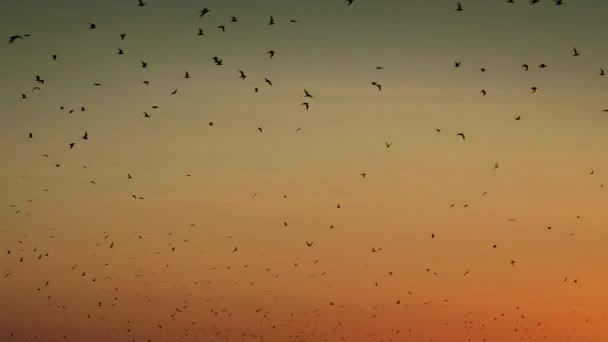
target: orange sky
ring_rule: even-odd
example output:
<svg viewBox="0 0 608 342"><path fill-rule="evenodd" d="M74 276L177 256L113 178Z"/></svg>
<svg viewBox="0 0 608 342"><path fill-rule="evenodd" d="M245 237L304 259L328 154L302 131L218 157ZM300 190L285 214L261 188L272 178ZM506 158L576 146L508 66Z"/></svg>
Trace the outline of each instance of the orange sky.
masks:
<svg viewBox="0 0 608 342"><path fill-rule="evenodd" d="M140 8L135 1L67 1L55 4L26 0L1 4L0 30L7 36L32 34L3 46L0 85L0 204L0 336L11 341L57 340L84 341L480 341L606 341L608 334L605 266L608 218L608 147L607 78L599 73L607 68L604 19L608 4L600 0L537 3L466 0L458 13L455 1L347 1L239 0L182 1L178 4L149 0ZM212 61L215 55L225 61L220 67ZM212 11L201 17L196 13L205 7ZM277 24L267 25L271 14Z"/></svg>

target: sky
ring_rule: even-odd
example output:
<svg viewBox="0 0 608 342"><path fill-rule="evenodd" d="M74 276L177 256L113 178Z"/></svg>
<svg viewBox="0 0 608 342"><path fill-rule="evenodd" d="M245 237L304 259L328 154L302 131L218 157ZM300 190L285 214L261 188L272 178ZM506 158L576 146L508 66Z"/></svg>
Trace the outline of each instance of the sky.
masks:
<svg viewBox="0 0 608 342"><path fill-rule="evenodd" d="M601 0L565 0L560 7L549 1L462 0L462 12L453 0L355 0L350 6L344 0L184 0L174 1L146 0L143 8L130 0L5 0L0 3L0 28L7 40L0 45L0 307L0 336L10 341L60 340L81 341L476 341L604 341L608 338L606 250L608 219L608 133L608 77L599 75L608 68L606 40L608 3ZM8 45L9 36L30 34Z"/></svg>

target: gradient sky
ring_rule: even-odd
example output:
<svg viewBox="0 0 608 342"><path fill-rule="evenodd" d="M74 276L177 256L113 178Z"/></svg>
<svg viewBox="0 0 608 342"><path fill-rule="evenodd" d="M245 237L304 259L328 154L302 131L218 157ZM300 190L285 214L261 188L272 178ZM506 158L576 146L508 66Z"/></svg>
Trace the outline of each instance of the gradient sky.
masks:
<svg viewBox="0 0 608 342"><path fill-rule="evenodd" d="M605 265L608 255L608 112L608 77L599 76L601 67L608 71L607 21L608 2L601 0L565 0L562 7L545 0L533 6L522 0L462 0L463 12L455 12L455 0L355 0L351 7L341 0L271 0L147 1L145 8L125 0L3 0L0 4L0 30L6 36L32 34L28 38L0 46L0 314L0 340L136 341L457 341L607 341L608 275ZM212 11L201 19L196 12L206 7ZM225 65L215 66L213 56L221 57ZM265 54L270 48L277 52L272 60ZM266 25L271 14L277 24ZM315 97L306 100L304 88ZM370 82L383 84L380 92ZM573 46L582 54L573 58ZM311 102L308 112L300 103ZM240 69L248 76L238 80Z"/></svg>

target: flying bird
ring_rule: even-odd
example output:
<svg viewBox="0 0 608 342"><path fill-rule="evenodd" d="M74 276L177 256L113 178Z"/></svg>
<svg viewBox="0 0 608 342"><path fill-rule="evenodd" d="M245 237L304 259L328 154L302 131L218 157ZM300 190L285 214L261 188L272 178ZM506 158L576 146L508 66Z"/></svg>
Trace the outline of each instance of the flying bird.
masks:
<svg viewBox="0 0 608 342"><path fill-rule="evenodd" d="M461 137L463 141L466 141L466 137L465 137L464 133L459 133L456 135Z"/></svg>
<svg viewBox="0 0 608 342"><path fill-rule="evenodd" d="M211 10L207 8L206 8L202 9L202 10L198 12L199 16L199 18L202 17L210 12Z"/></svg>
<svg viewBox="0 0 608 342"><path fill-rule="evenodd" d="M457 9L456 7L455 11L463 11L463 7L461 3L459 2L457 2Z"/></svg>

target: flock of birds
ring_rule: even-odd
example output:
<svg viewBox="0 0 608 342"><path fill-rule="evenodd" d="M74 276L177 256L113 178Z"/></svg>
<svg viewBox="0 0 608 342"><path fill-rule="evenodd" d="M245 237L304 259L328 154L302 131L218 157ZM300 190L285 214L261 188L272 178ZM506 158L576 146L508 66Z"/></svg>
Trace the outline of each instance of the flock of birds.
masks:
<svg viewBox="0 0 608 342"><path fill-rule="evenodd" d="M39 332L27 321L19 327L10 327L0 321L0 334L4 333L9 341L62 340L79 341L105 340L126 341L164 341L187 340L212 341L322 341L352 340L389 341L430 340L414 337L417 327L400 328L395 327L386 332L363 332L365 323L353 326L347 323L349 304L342 304L335 300L328 300L327 306L299 312L297 307L290 308L290 315L280 316L261 306L255 308L254 319L242 322L235 318L234 307L249 300L240 295L236 303L228 301L230 289L222 288L217 298L207 298L196 304L194 297L208 291L203 286L211 287L214 282L197 280L187 285L174 280L163 279L159 271L145 274L144 267L139 267L133 278L146 278L145 284L134 293L122 290L120 283L125 279L112 273L110 262L104 262L103 271L90 270L79 261L61 266L69 275L45 280L38 284L18 284L21 291L32 290L32 300L39 300L58 317L69 323ZM53 251L41 244L40 239L30 236L39 232L19 235L18 241L8 240L9 228L1 227L0 244L5 250L0 261L1 273L0 290L18 274L28 272L26 265L36 262L41 263L53 258ZM529 318L521 305L513 305L512 309L496 313L492 320L505 322L513 337L523 340L548 339L546 330L549 323L539 319ZM146 304L162 301L149 291L153 281L172 287L172 291L181 291L182 295L164 321L151 322L143 318ZM255 260L247 260L243 265L213 265L208 271L218 273L222 267L228 270L240 269L240 276L234 280L233 286L256 286L252 273L273 274L275 280L282 276L272 268L262 266L264 255ZM87 291L90 307L85 312L71 313L70 301L55 299L52 287L63 288L74 286L74 279L66 280L68 276L82 279L81 287ZM196 243L193 236L177 239L178 233L170 232L166 237L172 241L147 258L164 268L170 268L172 263L156 256L169 257ZM407 291L405 298L396 298L389 304L400 308L431 307L438 311L449 306L456 298L427 299L416 297L415 291ZM469 311L460 316L460 326L468 332L476 331L481 337L491 324ZM35 74L31 88L19 95L21 101L36 101L35 94L44 92L49 84L42 74ZM115 251L122 243L111 233L104 231L95 246L94 257L103 258L101 248ZM322 96L312 89L302 88L300 108L305 112L315 110L315 99ZM82 131L78 139L66 142L65 148L72 151L95 137L95 126ZM142 308L125 321L115 322L105 308ZM97 327L90 326L91 332L70 330L69 320L96 320ZM12 213L24 220L34 214L28 210L29 199L26 204L9 203ZM320 267L324 260L298 257L290 263L296 268L305 266ZM8 45L15 46L30 39L36 39L34 35L21 33L8 36ZM360 310L366 321L379 317L383 304ZM209 317L199 321L195 316L187 313L201 302L207 308ZM87 112L87 105L70 107L60 103L59 110L70 115ZM157 233L147 232L143 227L130 237L135 241L150 239ZM56 227L41 232L49 242L57 239L63 234ZM138 115L145 120L155 120L154 112L161 106L153 105ZM273 81L265 76L251 91L258 94L263 87L273 87ZM328 272L315 270L312 274L298 274L313 279L326 279L331 276ZM193 14L202 20L215 14L212 8L204 8ZM300 245L310 251L318 248L318 243L312 239L304 239ZM242 251L237 242L225 252L225 257L237 255ZM578 275L569 275L559 281L574 285L580 282ZM468 133L455 131L450 136L466 144ZM235 79L244 81L250 76L243 70L236 68L234 72ZM224 58L214 55L209 62L218 67L225 67ZM379 81L370 81L368 86L381 93L385 88ZM421 271L435 277L441 276L437 269L426 267ZM384 247L370 246L366 253L380 253L386 251ZM270 48L265 54L271 61L279 55L278 51ZM38 133L25 131L24 140L37 140ZM279 297L270 288L263 291L262 298ZM518 268L518 259L505 260L506 267ZM573 46L569 57L576 58L584 54ZM147 199L141 194L127 193L134 200L141 201ZM207 34L203 28L196 28L192 36L203 36ZM62 160L56 160L47 164L52 168L61 168ZM278 22L271 14L265 24L274 27ZM454 12L464 12L466 6L457 1ZM244 195L257 202L263 192ZM83 30L98 30L98 24L91 22ZM441 237L435 232L428 232L428 239L433 241ZM145 0L138 0L136 6L143 9L149 5ZM128 41L128 33L118 34L119 42ZM527 73L534 65L523 63L520 68ZM460 273L463 277L471 277L473 270L467 269ZM135 180L132 172L120 176L129 181ZM148 70L149 62L141 59L139 67ZM393 280L398 275L392 269L385 276ZM124 55L129 52L123 48L116 48L116 55ZM534 84L529 90L533 95L542 90ZM356 5L360 0L345 0L347 7ZM52 53L51 61L61 61L62 55ZM41 157L45 160L52 159L52 152L44 152ZM329 321L332 327L326 331L318 327ZM456 59L451 67L458 69L464 64ZM174 87L167 95L175 97L180 91ZM445 130L437 126L431 134L442 134ZM224 33L230 28L220 24L216 29ZM597 76L605 77L605 69L598 67ZM209 129L216 129L214 120L205 123ZM481 97L489 95L489 90L484 88L479 91ZM392 141L384 141L384 148L389 149L394 145ZM229 23L239 23L238 16L230 16ZM140 82L145 87L151 85L153 81L145 79ZM190 71L183 71L183 79L191 79ZM502 167L497 161L491 168L496 172ZM474 338L469 341L492 341L484 337ZM362 179L366 179L369 173L356 171ZM104 87L101 82L90 82L93 87ZM259 134L265 133L264 127L260 126L255 128ZM535 66L540 69L549 68L547 64L542 63ZM299 24L299 19L288 19L289 24ZM512 120L521 121L524 115L515 115ZM564 5L563 0L553 0L556 6ZM283 220L282 226L288 230L291 224ZM539 4L542 0L529 0L530 5ZM296 134L304 129L301 125L292 131ZM493 243L488 248L499 249L499 243ZM445 207L456 208L457 203L448 203ZM468 208L470 203L460 203L458 207ZM487 73L486 67L479 67L479 73ZM608 114L608 109L598 108L598 112ZM381 281L373 281L373 287L380 287ZM333 310L334 316L328 320L328 310ZM592 324L591 318L584 318L584 324ZM197 224L191 222L188 228L197 229ZM135 257L129 257L124 263L134 262ZM95 180L89 180L91 186L99 186ZM545 230L552 231L554 226L547 224ZM335 203L335 209L342 209L341 203ZM383 70L384 66L374 66L377 71ZM570 231L567 235L571 239L576 234ZM197 258L206 258L202 250ZM185 261L197 265L198 260ZM288 195L284 194L281 199L288 200ZM232 236L227 236L230 241L237 240ZM508 222L515 222L516 218L509 218ZM334 230L333 222L328 229ZM512 5L516 0L507 0ZM125 298L131 303L124 304ZM244 293L248 290L236 290Z"/></svg>

